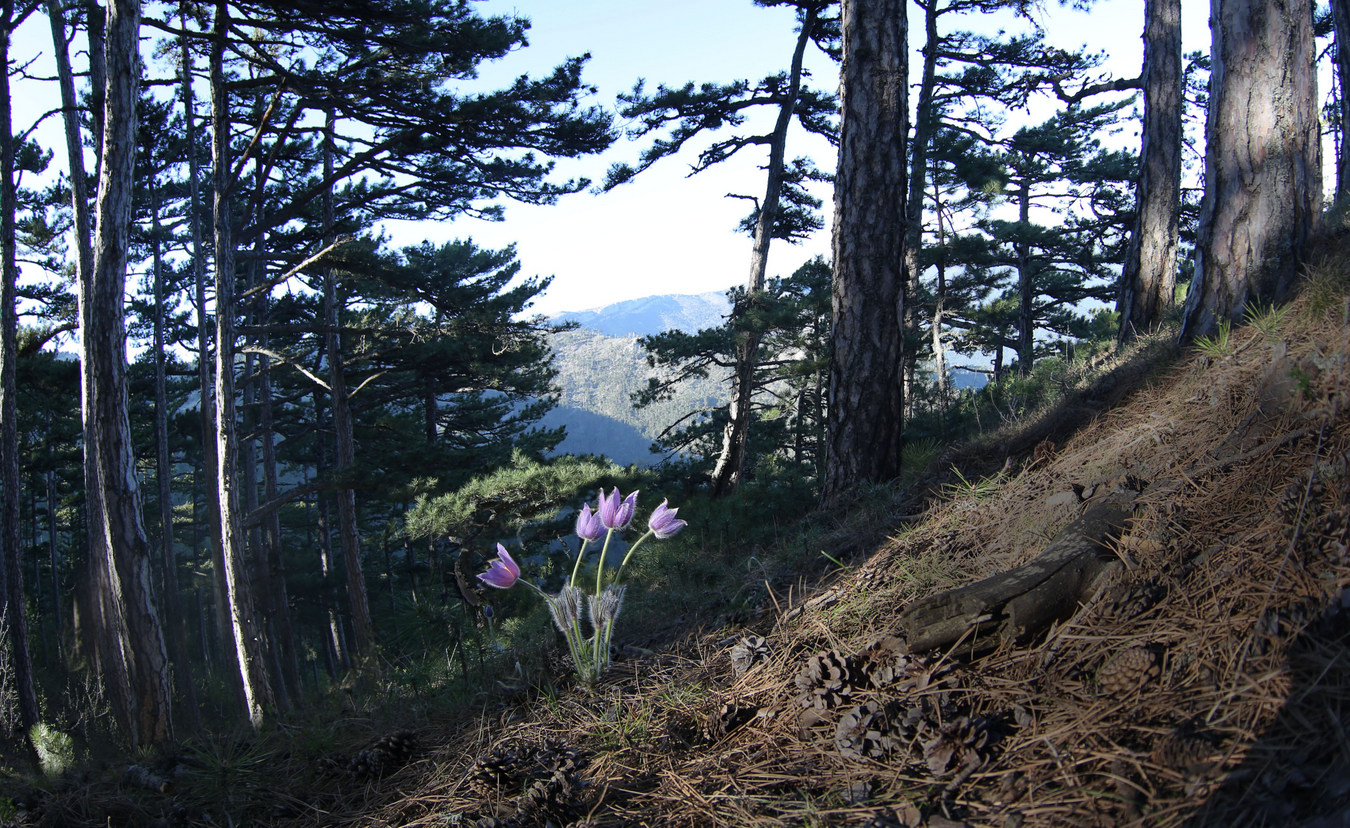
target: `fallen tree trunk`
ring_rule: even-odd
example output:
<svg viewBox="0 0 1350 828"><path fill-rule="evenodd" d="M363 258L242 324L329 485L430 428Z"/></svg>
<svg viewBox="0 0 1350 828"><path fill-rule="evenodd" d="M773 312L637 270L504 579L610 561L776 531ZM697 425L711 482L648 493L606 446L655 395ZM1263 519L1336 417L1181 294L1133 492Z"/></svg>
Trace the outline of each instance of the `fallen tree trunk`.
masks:
<svg viewBox="0 0 1350 828"><path fill-rule="evenodd" d="M1023 642L1048 629L1055 622L1069 617L1094 594L1104 579L1122 565L1108 544L1120 536L1133 513L1133 505L1140 493L1136 488L1120 486L1092 502L1083 514L1062 530L1038 557L1011 571L916 602L901 617L898 630L911 653L949 647L961 642L964 651L984 652L1006 641Z"/></svg>

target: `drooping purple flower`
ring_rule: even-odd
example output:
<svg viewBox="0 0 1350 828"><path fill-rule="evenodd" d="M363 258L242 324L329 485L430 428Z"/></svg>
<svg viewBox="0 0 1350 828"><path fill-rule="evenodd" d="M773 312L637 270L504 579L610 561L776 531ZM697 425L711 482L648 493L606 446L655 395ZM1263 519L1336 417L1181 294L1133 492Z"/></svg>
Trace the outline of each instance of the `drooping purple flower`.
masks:
<svg viewBox="0 0 1350 828"><path fill-rule="evenodd" d="M507 589L513 586L520 577L521 571L502 544L497 543L498 556L496 560L491 561L489 569L477 576L481 581L490 586L501 589Z"/></svg>
<svg viewBox="0 0 1350 828"><path fill-rule="evenodd" d="M652 512L648 522L649 528L659 540L673 536L687 526L687 522L677 518L678 509L669 509L667 500L663 500L661 504Z"/></svg>
<svg viewBox="0 0 1350 828"><path fill-rule="evenodd" d="M596 541L604 533L605 528L600 515L592 512L589 504L584 504L578 515L576 523L576 533L578 537L588 541Z"/></svg>
<svg viewBox="0 0 1350 828"><path fill-rule="evenodd" d="M602 492L598 505L600 520L605 528L615 530L624 530L632 520L635 511L638 492L634 491L626 498L621 501L619 491L616 486L609 496L605 496Z"/></svg>

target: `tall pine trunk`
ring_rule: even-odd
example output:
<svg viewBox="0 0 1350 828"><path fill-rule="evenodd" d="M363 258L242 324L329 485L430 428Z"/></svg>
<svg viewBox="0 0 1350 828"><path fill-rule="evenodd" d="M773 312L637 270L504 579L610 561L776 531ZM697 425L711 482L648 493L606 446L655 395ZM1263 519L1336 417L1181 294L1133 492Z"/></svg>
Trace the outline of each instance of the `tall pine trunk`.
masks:
<svg viewBox="0 0 1350 828"><path fill-rule="evenodd" d="M193 63L186 36L179 40L180 60L180 96L183 106L185 141L188 165L188 225L190 237L190 260L193 282L197 348L197 375L199 395L198 417L202 440L202 477L205 497L212 579L216 651L224 654L227 672L238 669L232 643L227 638L231 626L224 557L221 545L222 530L219 498L214 494L218 467L212 362L206 355L211 354L210 325L206 311L207 301L204 234L202 226L203 204L200 191L202 176L195 105L195 94L192 83ZM180 4L180 19L186 31L187 12L184 4Z"/></svg>
<svg viewBox="0 0 1350 828"><path fill-rule="evenodd" d="M1122 342L1156 325L1173 305L1178 253L1182 134L1181 0L1145 0L1145 16L1143 84L1144 88L1144 119L1136 219L1121 277L1121 288L1117 304L1120 320L1118 339Z"/></svg>
<svg viewBox="0 0 1350 828"><path fill-rule="evenodd" d="M894 478L901 470L903 391L904 247L908 119L906 0L842 0L843 62L841 77L842 128L835 187L833 319L828 416L828 448L822 484L822 502L836 505L857 484Z"/></svg>
<svg viewBox="0 0 1350 828"><path fill-rule="evenodd" d="M112 649L98 639L97 631L103 628L106 575L102 558L98 553L103 547L98 487L93 464L85 457L84 473L86 543L89 553L77 582L74 622L76 652L109 683L118 686L125 684L125 667ZM58 0L47 0L47 11L53 38L54 58L57 67L72 204L72 219L76 252L76 283L81 286L88 284L93 268L92 223L83 148L83 139L70 59L70 44L66 37L63 10ZM90 119L93 126L95 146L102 141L102 59L101 25L95 30L95 17L88 21L90 50L91 104ZM81 359L81 411L88 410L89 378L88 361ZM88 446L93 439L92 423L84 420L81 444ZM82 324L87 310L87 297L83 289L76 292Z"/></svg>
<svg viewBox="0 0 1350 828"><path fill-rule="evenodd" d="M1286 298L1295 278L1306 240L1320 212L1322 187L1311 0L1288 0L1279 4L1265 0L1214 0L1211 21L1213 43L1209 114L1206 128L1205 193L1201 208L1196 257L1196 272L1185 304L1181 339L1210 335L1222 320L1241 321L1245 305L1278 302Z"/></svg>
<svg viewBox="0 0 1350 828"><path fill-rule="evenodd" d="M326 264L322 269L324 322L328 331L325 335L325 351L328 368L335 446L335 472L338 479L337 504L339 534L346 573L357 660L373 667L375 635L371 619L361 560L354 491L349 478L354 464L354 429L350 402L347 391L341 341L337 331L339 323L335 272ZM334 111L330 108L327 115L324 146L324 175L329 184L323 195L324 246L328 247L334 243L335 220L332 187L334 176Z"/></svg>
<svg viewBox="0 0 1350 828"><path fill-rule="evenodd" d="M1019 309L1018 314L1018 368L1021 375L1029 375L1034 364L1035 284L1030 242L1024 236L1030 221L1030 196L1031 174L1020 175L1014 166L1015 174L1020 180L1020 187L1017 193L1018 203L1018 220L1024 229L1015 243L1016 265L1018 280ZM1024 163L1031 163L1022 156Z"/></svg>
<svg viewBox="0 0 1350 828"><path fill-rule="evenodd" d="M216 265L216 323L215 396L217 461L216 491L221 517L221 546L235 653L240 673L247 715L251 724L257 729L275 707L273 691L269 680L264 637L253 600L239 508L235 383L234 298L236 286L232 227L228 92L225 87L223 64L229 25L228 0L217 0L211 60L213 173L214 191L213 217Z"/></svg>
<svg viewBox="0 0 1350 828"><path fill-rule="evenodd" d="M763 292L767 269L767 258L778 214L785 174L786 139L801 91L804 56L812 38L821 8L813 6L806 10L793 54L788 83L771 136L765 195L760 206L754 231L750 271L743 306L734 308L731 321L735 343L734 366L728 422L724 430L722 447L713 475L713 496L729 495L742 481L750 434L756 371L761 337L754 309Z"/></svg>
<svg viewBox="0 0 1350 828"><path fill-rule="evenodd" d="M929 152L938 123L938 113L934 103L937 57L942 44L938 32L938 18L942 10L937 0L932 0L924 7L925 39L922 67L915 113L915 125L909 149L910 155L908 190L905 211L907 225L904 250L905 274L905 340L916 345L920 340L919 306L912 298L918 296L922 273L919 264L919 255L922 245L924 204ZM912 412L915 406L913 391L919 351L915 348L905 355L904 394L909 407ZM931 322L936 329L938 322L935 317ZM935 331L933 336L935 343L940 334Z"/></svg>
<svg viewBox="0 0 1350 828"><path fill-rule="evenodd" d="M39 719L29 646L21 561L19 459L17 388L18 349L17 282L18 273L16 224L15 141L11 121L11 97L8 73L10 42L14 20L13 0L3 0L0 22L0 622L7 634L21 724L26 732Z"/></svg>
<svg viewBox="0 0 1350 828"><path fill-rule="evenodd" d="M156 474L160 531L159 551L163 573L162 603L168 618L180 620L183 616L180 602L173 528L173 510L171 482L173 466L168 443L168 409L165 357L166 353L164 264L162 260L159 190L152 174L149 186L153 228L152 245L152 276L154 296L153 340L154 348L154 432L156 451ZM185 713L190 728L194 731L201 729L201 722L191 665L186 652L185 628L181 623L174 623L169 626L166 641L181 701L180 711Z"/></svg>
<svg viewBox="0 0 1350 828"><path fill-rule="evenodd" d="M122 667L108 688L126 737L135 747L161 744L172 738L170 669L165 641L151 587L150 547L144 529L129 418L124 318L125 286L133 193L137 88L140 70L138 41L140 10L137 0L112 0L107 9L105 53L107 80L91 277L82 285L81 326L86 391L84 398L87 480L93 479L98 498L91 511L100 529L95 555L103 560L106 583L102 637L116 652Z"/></svg>

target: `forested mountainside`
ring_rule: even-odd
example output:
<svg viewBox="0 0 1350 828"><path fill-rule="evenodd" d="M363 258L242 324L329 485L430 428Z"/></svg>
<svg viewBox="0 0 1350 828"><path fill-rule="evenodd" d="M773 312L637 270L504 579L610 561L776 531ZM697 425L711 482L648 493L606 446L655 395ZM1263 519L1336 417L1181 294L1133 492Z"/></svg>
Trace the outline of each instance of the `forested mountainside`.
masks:
<svg viewBox="0 0 1350 828"><path fill-rule="evenodd" d="M676 329L693 331L722 325L728 306L722 293L696 296L658 296L555 317L553 323L576 322L580 327L550 334L548 340L554 356L560 405L547 414L540 423L547 427L565 426L568 434L554 451L561 453L605 455L621 465L657 463L667 455L649 450L662 431L690 412L713 409L726 403L725 376L695 377L679 386L671 398L642 408L634 407L632 397L658 372L647 364L647 353L638 339Z"/></svg>

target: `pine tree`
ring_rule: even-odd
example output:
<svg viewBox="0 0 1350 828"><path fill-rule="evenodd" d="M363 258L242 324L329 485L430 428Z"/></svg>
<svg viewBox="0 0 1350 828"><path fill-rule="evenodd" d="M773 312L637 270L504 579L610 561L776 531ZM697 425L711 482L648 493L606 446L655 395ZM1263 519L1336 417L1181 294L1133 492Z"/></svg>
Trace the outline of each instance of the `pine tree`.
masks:
<svg viewBox="0 0 1350 828"><path fill-rule="evenodd" d="M1267 4L1253 0L1215 0L1211 17L1213 67L1210 85L1210 106L1206 131L1205 192L1200 219L1196 269L1183 311L1182 340L1211 334L1224 320L1239 321L1247 305L1281 301L1288 294L1296 275L1306 240L1320 212L1322 191L1320 130L1316 104L1311 1L1293 0L1279 14Z"/></svg>
<svg viewBox="0 0 1350 828"><path fill-rule="evenodd" d="M636 138L669 127L669 136L657 139L643 154L638 168L617 164L609 172L606 189L628 181L660 159L676 153L700 133L743 124L747 113L763 105L777 110L773 128L766 134L738 135L718 140L701 153L690 175L702 172L752 146L768 146L764 197L754 198L755 210L741 225L753 237L750 272L744 291L738 293L731 316L734 345L729 406L724 419L722 440L711 482L714 496L728 495L740 484L744 472L754 406L755 369L759 359L760 333L747 320L756 313L755 304L762 301L767 274L768 253L772 239L799 240L823 225L815 212L820 203L803 187L807 182L829 180L805 157L787 162L787 134L795 121L808 132L834 140L833 97L805 87L804 56L812 43L830 53L836 48L837 20L826 16L835 0L755 0L761 7L788 6L797 11L798 32L788 71L766 78L755 85L743 80L723 85L704 83L696 92L693 82L679 89L660 87L654 95L645 95L641 81L630 94L621 96L623 117L641 121L632 132Z"/></svg>
<svg viewBox="0 0 1350 828"><path fill-rule="evenodd" d="M1126 260L1121 276L1117 307L1120 317L1118 338L1122 341L1155 325L1172 305L1176 278L1179 238L1183 133L1182 94L1181 0L1149 0L1145 3L1144 109L1140 177L1137 189L1136 217Z"/></svg>
<svg viewBox="0 0 1350 828"><path fill-rule="evenodd" d="M842 122L835 191L833 320L826 459L822 479L822 501L838 505L857 484L894 478L900 473L903 414L903 360L905 198L907 194L908 93L907 64L907 4L901 0L844 0L842 16L843 62L841 77Z"/></svg>

